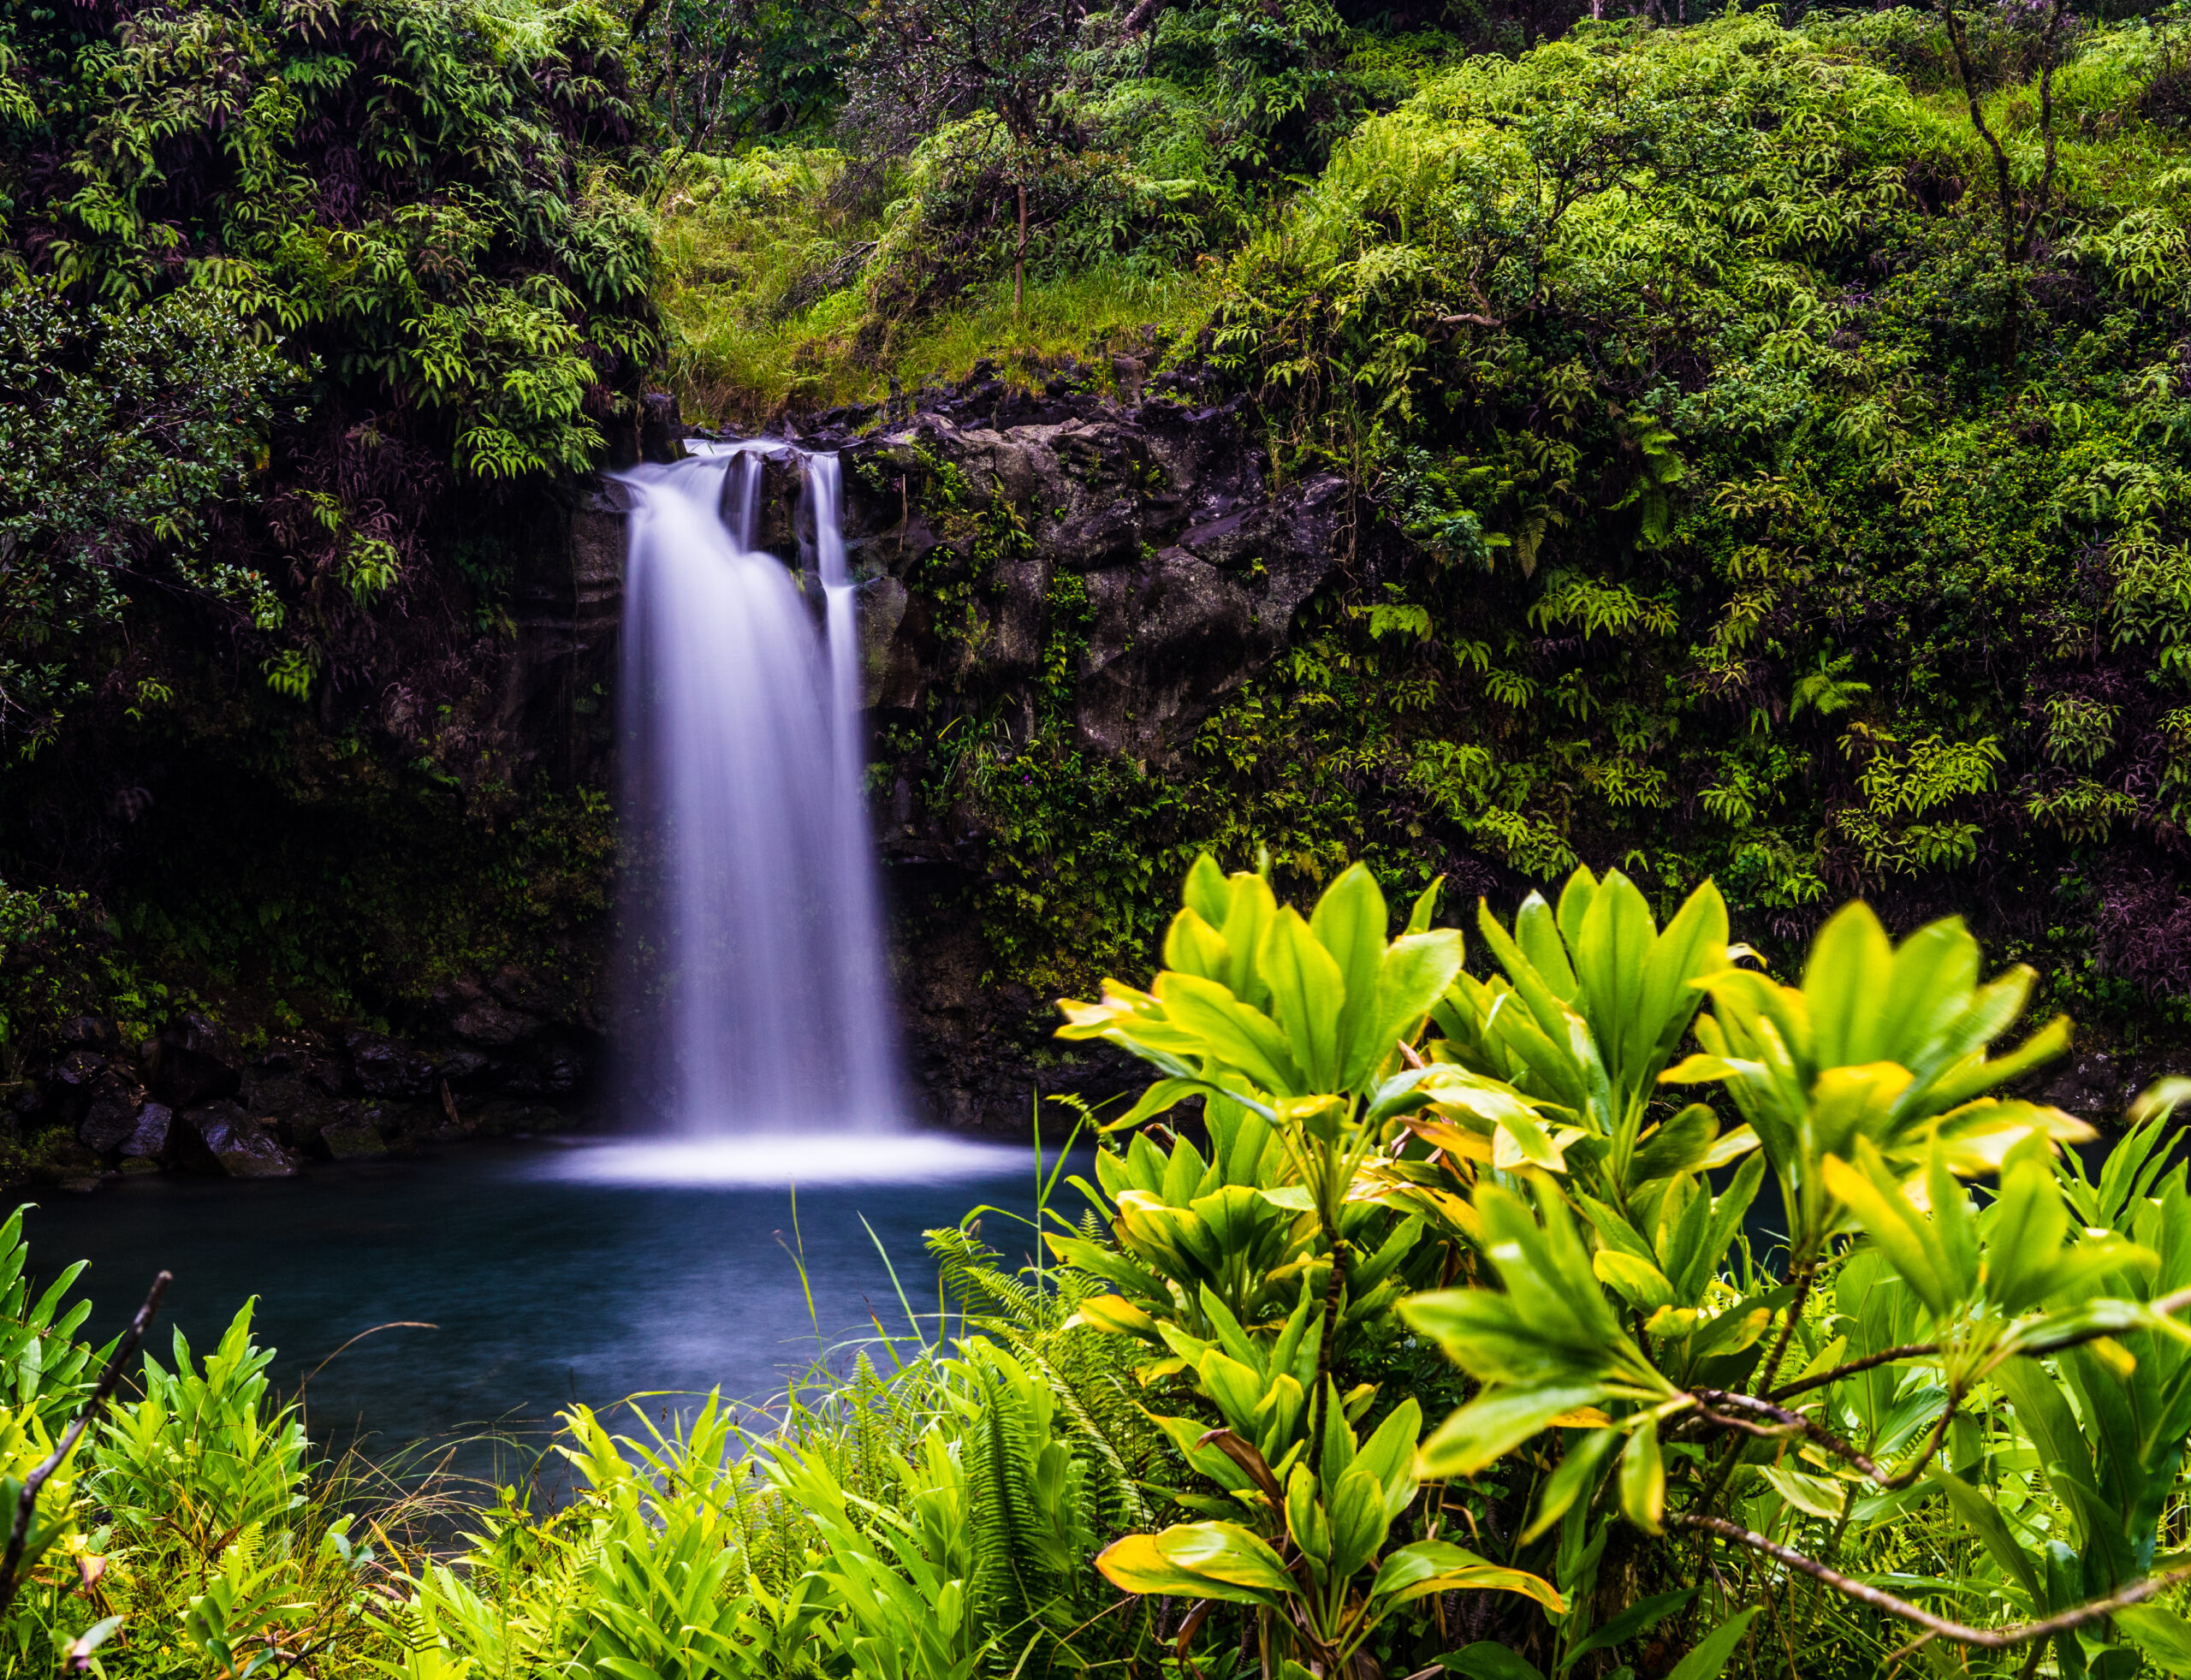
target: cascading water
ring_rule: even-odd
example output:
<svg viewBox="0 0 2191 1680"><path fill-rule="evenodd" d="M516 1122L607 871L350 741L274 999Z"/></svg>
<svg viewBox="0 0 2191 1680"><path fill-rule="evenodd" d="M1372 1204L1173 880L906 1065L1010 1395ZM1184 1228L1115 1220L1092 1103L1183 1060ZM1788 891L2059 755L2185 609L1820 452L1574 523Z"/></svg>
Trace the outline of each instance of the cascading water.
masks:
<svg viewBox="0 0 2191 1680"><path fill-rule="evenodd" d="M662 873L642 959L662 1019L649 1102L686 1138L869 1135L895 1130L904 1112L888 1004L871 840L865 811L856 608L840 527L838 462L832 454L803 456L805 511L822 600L822 625L784 564L756 549L764 455L793 454L780 442L707 447L696 460L633 469L623 683L627 727L626 807L650 829Z"/></svg>

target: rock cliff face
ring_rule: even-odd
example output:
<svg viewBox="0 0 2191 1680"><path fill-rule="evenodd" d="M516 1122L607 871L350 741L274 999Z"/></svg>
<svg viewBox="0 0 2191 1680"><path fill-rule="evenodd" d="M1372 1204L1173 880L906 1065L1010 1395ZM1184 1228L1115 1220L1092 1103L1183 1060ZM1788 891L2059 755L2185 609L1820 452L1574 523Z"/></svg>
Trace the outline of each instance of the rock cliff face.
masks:
<svg viewBox="0 0 2191 1680"><path fill-rule="evenodd" d="M1074 601L1084 627L1068 676L1071 726L1083 747L1161 768L1173 765L1212 711L1283 650L1301 605L1357 553L1355 508L1337 476L1274 488L1234 407L1199 403L1191 387L1124 402L1056 389L1033 395L979 379L911 413L833 414L801 444L840 450L848 557L861 580L869 703L879 736L935 712L998 716L1021 742L1033 728L1057 602ZM1066 1089L1096 1096L1131 1082L1132 1070L1106 1056L1060 1059L1050 1001L1021 988L983 983L994 963L976 929L948 908L992 866L990 839L964 808L919 815L903 773L885 754L877 818L896 925L894 965L910 1059L933 1119L959 1127L1024 1136L1035 1092ZM1024 533L997 556L977 588L953 599L927 583L931 558L980 522ZM768 547L791 553L807 515L789 482L772 502Z"/></svg>
<svg viewBox="0 0 2191 1680"><path fill-rule="evenodd" d="M1060 1058L1049 999L986 978L999 966L961 903L995 867L994 841L974 811L914 800L890 745L901 725L976 714L1024 740L1042 704L1065 709L1081 746L1154 768L1172 765L1214 708L1282 650L1301 605L1355 554L1354 509L1337 477L1274 488L1234 407L1205 403L1190 385L1121 401L1056 389L1030 395L982 377L894 412L834 413L793 442L840 452L848 556L860 586L868 702L877 733L876 820L894 925L893 970L916 1095L935 1123L1024 1137L1035 1091L1122 1089L1131 1071L1105 1057ZM380 1035L333 1021L264 1032L186 1016L130 1044L110 1021L75 1022L39 1076L8 1101L19 1126L50 1137L41 1175L86 1188L105 1173L163 1169L263 1176L433 1140L581 1125L603 1113L605 1050L617 1037L615 999L578 994L513 971L460 977ZM472 727L515 787L614 788L618 632L628 498L613 478L552 485L513 516L509 626ZM763 547L793 560L812 537L802 476L787 454L764 479ZM683 454L673 410L654 399L620 458ZM971 531L1006 532L972 587L937 583ZM574 935L602 947L581 969L613 973L614 917ZM1069 669L1057 669L1054 619L1065 599L1076 614Z"/></svg>

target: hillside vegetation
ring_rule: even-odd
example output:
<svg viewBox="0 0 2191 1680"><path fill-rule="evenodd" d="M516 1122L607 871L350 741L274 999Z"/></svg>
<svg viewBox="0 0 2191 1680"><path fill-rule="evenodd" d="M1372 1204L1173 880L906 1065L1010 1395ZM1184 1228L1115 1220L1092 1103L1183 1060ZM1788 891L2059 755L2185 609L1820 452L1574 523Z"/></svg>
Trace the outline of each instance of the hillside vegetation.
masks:
<svg viewBox="0 0 2191 1680"><path fill-rule="evenodd" d="M959 377L981 358L1033 384L1065 365L1100 389L1113 349L1212 370L1252 405L1280 478L1339 469L1358 492L1352 580L1312 600L1284 661L1208 723L1186 767L1090 766L1061 725L985 778L947 705L910 743L932 801L978 812L999 858L985 914L1006 969L1058 984L1116 959L1161 916L1163 883L1202 845L1312 883L1357 856L1416 882L1441 872L1499 897L1573 866L1648 857L1651 891L1671 894L1708 874L1772 940L1798 940L1835 899L1864 890L1900 917L1949 905L1977 917L2081 1012L2128 1033L2176 1032L2191 917L2179 892L2191 721L2179 645L2191 572L2185 465L2191 442L2191 30L2174 15L2114 22L2033 9L1943 23L1920 11L1727 17L1681 29L1590 21L1525 50L1432 29L1384 33L1298 4L1281 15L1179 5L1137 39L1093 16L1053 58L1046 128L939 110L899 161L790 140L679 167L661 203L670 363L695 410L740 424Z"/></svg>

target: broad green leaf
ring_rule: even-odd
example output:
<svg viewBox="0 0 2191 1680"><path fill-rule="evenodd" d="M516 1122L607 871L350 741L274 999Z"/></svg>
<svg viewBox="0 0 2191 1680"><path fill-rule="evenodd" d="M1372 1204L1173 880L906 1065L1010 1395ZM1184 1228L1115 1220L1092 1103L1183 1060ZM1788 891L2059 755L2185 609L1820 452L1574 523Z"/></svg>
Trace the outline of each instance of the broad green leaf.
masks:
<svg viewBox="0 0 2191 1680"><path fill-rule="evenodd" d="M1784 1463L1757 1466L1760 1477L1791 1505L1810 1516L1832 1520L1841 1519L1848 1508L1846 1499L1847 1484L1828 1478L1806 1474Z"/></svg>
<svg viewBox="0 0 2191 1680"><path fill-rule="evenodd" d="M1473 1475L1565 1416L1599 1404L1611 1395L1602 1384L1523 1390L1493 1391L1476 1397L1453 1413L1422 1446L1420 1473L1428 1479Z"/></svg>
<svg viewBox="0 0 2191 1680"><path fill-rule="evenodd" d="M1837 1157L1828 1157L1824 1163L1824 1181L1829 1192L1848 1207L1867 1236L1885 1253L1903 1279L1941 1324L1952 1320L1957 1299L1947 1258L1928 1220L1890 1179L1884 1188L1873 1172L1861 1171ZM1859 1142L1860 1152L1870 1149L1867 1143Z"/></svg>
<svg viewBox="0 0 2191 1680"><path fill-rule="evenodd" d="M1222 928L1231 910L1232 891L1231 883L1211 854L1206 852L1199 854L1189 870L1183 889L1183 904L1214 928Z"/></svg>
<svg viewBox="0 0 2191 1680"><path fill-rule="evenodd" d="M1718 1121L1708 1104L1690 1103L1662 1125L1638 1149L1631 1162L1628 1181L1631 1186L1638 1186L1678 1172L1700 1171L1704 1167L1719 1131Z"/></svg>
<svg viewBox="0 0 2191 1680"><path fill-rule="evenodd" d="M2114 1619L2119 1630L2127 1634L2146 1658L2168 1674L2191 1676L2191 1622L2164 1605L2150 1601L2117 1612Z"/></svg>
<svg viewBox="0 0 2191 1680"><path fill-rule="evenodd" d="M1436 1661L1450 1672L1465 1677L1465 1680L1545 1680L1541 1671L1506 1646L1487 1641L1478 1641L1457 1653L1440 1657Z"/></svg>
<svg viewBox="0 0 2191 1680"><path fill-rule="evenodd" d="M1279 1095L1303 1094L1303 1077L1288 1051L1284 1036L1270 1018L1236 1000L1231 992L1211 980L1168 971L1157 977L1155 993L1170 1020L1202 1040L1207 1054L1238 1070L1262 1089Z"/></svg>
<svg viewBox="0 0 2191 1680"><path fill-rule="evenodd" d="M1226 984L1243 1000L1261 1008L1268 1006L1269 987L1257 968L1264 933L1278 910L1269 883L1259 875L1242 872L1231 878L1232 903L1228 916L1219 926L1231 954Z"/></svg>
<svg viewBox="0 0 2191 1680"><path fill-rule="evenodd" d="M1808 1008L1816 1064L1823 1068L1895 1060L1889 1047L1875 1042L1874 1025L1893 977L1895 951L1872 908L1860 900L1849 904L1827 920L1812 942L1800 988Z"/></svg>
<svg viewBox="0 0 2191 1680"><path fill-rule="evenodd" d="M1578 988L1565 943L1551 909L1541 894L1533 892L1523 899L1514 917L1513 935L1515 941L1544 984L1562 1001L1573 1002Z"/></svg>
<svg viewBox="0 0 2191 1680"><path fill-rule="evenodd" d="M1997 1201L1987 1214L1985 1226L1986 1296L2004 1315L2016 1316L2043 1297L2051 1289L2051 1273L2069 1230L2069 1216L2059 1184L2042 1149L2019 1144L2004 1167Z"/></svg>
<svg viewBox="0 0 2191 1680"><path fill-rule="evenodd" d="M1567 1651L1561 1667L1570 1668L1582 1657L1600 1649L1611 1649L1653 1626L1666 1616L1683 1607L1700 1590L1693 1587L1644 1598L1626 1608Z"/></svg>
<svg viewBox="0 0 2191 1680"><path fill-rule="evenodd" d="M1309 918L1309 929L1339 967L1345 989L1338 1039L1341 1067L1355 1065L1360 1056L1357 1048L1374 1031L1378 977L1386 947L1388 916L1386 905L1369 870L1357 862L1345 871L1321 897Z"/></svg>
<svg viewBox="0 0 2191 1680"><path fill-rule="evenodd" d="M1558 906L1557 923L1562 935L1571 947L1580 944L1582 923L1599 888L1599 880L1586 866L1578 866L1564 884Z"/></svg>
<svg viewBox="0 0 2191 1680"><path fill-rule="evenodd" d="M1531 1543L1562 1518L1578 1499L1587 1499L1594 1493L1605 1462L1621 1443L1619 1435L1607 1428L1587 1431L1569 1440L1559 1462L1545 1482L1535 1516L1520 1538L1524 1546Z"/></svg>
<svg viewBox="0 0 2191 1680"><path fill-rule="evenodd" d="M1753 1621L1761 1612L1763 1606L1754 1606L1741 1612L1706 1636L1673 1669L1666 1680L1717 1680Z"/></svg>
<svg viewBox="0 0 2191 1680"><path fill-rule="evenodd" d="M1131 1535L1107 1548L1096 1559L1098 1569L1119 1589L1132 1594L1197 1596L1280 1606L1297 1587L1274 1551L1261 1538L1234 1523L1208 1522L1171 1527L1155 1535Z"/></svg>
<svg viewBox="0 0 2191 1680"><path fill-rule="evenodd" d="M1631 1082L1643 1059L1643 1024L1639 1020L1647 960L1658 931L1644 896L1625 876L1616 870L1607 872L1584 916L1575 952L1580 1002L1592 1025L1600 1054L1616 1081Z"/></svg>
<svg viewBox="0 0 2191 1680"><path fill-rule="evenodd" d="M1339 1056L1341 1018L1348 991L1339 965L1291 905L1279 909L1264 930L1257 968L1269 990L1273 1013L1284 1033L1294 1061L1315 1092L1333 1092L1342 1089Z"/></svg>
<svg viewBox="0 0 2191 1680"><path fill-rule="evenodd" d="M1551 1584L1525 1571L1497 1566L1458 1546L1441 1540L1425 1540L1398 1548L1386 1558L1373 1582L1369 1596L1392 1606L1438 1592L1458 1589L1511 1591L1529 1596L1556 1614L1565 1612L1565 1601Z"/></svg>
<svg viewBox="0 0 2191 1680"><path fill-rule="evenodd" d="M1623 1050L1628 1078L1638 1083L1649 1080L1671 1053L1702 999L1691 982L1727 966L1728 920L1725 904L1714 885L1708 881L1695 889L1654 942L1644 962L1636 1040Z"/></svg>
<svg viewBox="0 0 2191 1680"><path fill-rule="evenodd" d="M1407 935L1393 941L1383 953L1376 983L1375 1026L1354 1048L1342 1076L1346 1089L1352 1089L1371 1077L1403 1038L1411 1042L1431 1007L1452 984L1463 963L1463 939L1458 929Z"/></svg>
<svg viewBox="0 0 2191 1680"><path fill-rule="evenodd" d="M1178 911L1167 929L1162 948L1162 960L1167 968L1179 970L1227 984L1230 950L1221 934L1191 908Z"/></svg>
<svg viewBox="0 0 2191 1680"><path fill-rule="evenodd" d="M1927 1468L1927 1477L1943 1494L1960 1521L1974 1532L1997 1564L2024 1588L2034 1612L2045 1606L2046 1598L2034 1559L2014 1538L1996 1505L1980 1489L1945 1470L1936 1462Z"/></svg>
<svg viewBox="0 0 2191 1680"><path fill-rule="evenodd" d="M1592 1259L1597 1276L1617 1292L1629 1306L1648 1317L1674 1301L1671 1285L1655 1265L1616 1249L1600 1249Z"/></svg>
<svg viewBox="0 0 2191 1680"><path fill-rule="evenodd" d="M1405 931L1409 935L1420 934L1429 930L1446 877L1441 875L1433 879L1412 905Z"/></svg>
<svg viewBox="0 0 2191 1680"><path fill-rule="evenodd" d="M1659 1440L1657 1420L1654 1416L1635 1430L1622 1454L1618 1469L1618 1490L1623 1513L1631 1523L1652 1535L1662 1534L1666 1478Z"/></svg>

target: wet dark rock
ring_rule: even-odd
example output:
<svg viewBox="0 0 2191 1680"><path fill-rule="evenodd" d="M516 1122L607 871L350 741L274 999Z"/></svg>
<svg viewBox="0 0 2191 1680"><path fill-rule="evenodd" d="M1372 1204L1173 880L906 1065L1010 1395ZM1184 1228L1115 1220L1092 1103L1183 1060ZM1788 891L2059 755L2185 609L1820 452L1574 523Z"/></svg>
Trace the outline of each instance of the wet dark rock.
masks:
<svg viewBox="0 0 2191 1680"><path fill-rule="evenodd" d="M71 1051L62 1057L54 1072L54 1078L64 1085L87 1091L107 1069L107 1057L97 1050L78 1049Z"/></svg>
<svg viewBox="0 0 2191 1680"><path fill-rule="evenodd" d="M577 1089L586 1073L586 1061L574 1051L556 1048L512 1075L506 1088L514 1094L534 1096L567 1095Z"/></svg>
<svg viewBox="0 0 2191 1680"><path fill-rule="evenodd" d="M668 463L683 458L686 453L677 399L672 393L650 392L642 396L639 425L639 451L644 460Z"/></svg>
<svg viewBox="0 0 2191 1680"><path fill-rule="evenodd" d="M74 1190L95 1187L103 1166L99 1157L80 1142L70 1137L46 1149L39 1162L38 1177L45 1182Z"/></svg>
<svg viewBox="0 0 2191 1680"><path fill-rule="evenodd" d="M181 1124L193 1137L199 1150L229 1177L251 1178L293 1176L298 1168L294 1157L262 1125L233 1101L220 1101L183 1112Z"/></svg>
<svg viewBox="0 0 2191 1680"><path fill-rule="evenodd" d="M574 1120L568 1112L550 1104L500 1098L485 1105L474 1125L473 1135L484 1137L552 1134L570 1130Z"/></svg>
<svg viewBox="0 0 2191 1680"><path fill-rule="evenodd" d="M346 1118L319 1131L317 1136L323 1154L330 1160L344 1161L383 1156L388 1148L377 1128L361 1117Z"/></svg>
<svg viewBox="0 0 2191 1680"><path fill-rule="evenodd" d="M568 1002L558 991L527 971L515 966L504 966L486 984L496 1000L510 1009L542 1016L562 1012Z"/></svg>
<svg viewBox="0 0 2191 1680"><path fill-rule="evenodd" d="M497 1087L507 1080L508 1070L504 1064L476 1050L460 1049L442 1056L436 1064L437 1076L459 1098Z"/></svg>
<svg viewBox="0 0 2191 1680"><path fill-rule="evenodd" d="M368 1095L398 1100L421 1100L434 1095L436 1079L433 1061L415 1049L393 1039L362 1032L353 1032L347 1041L359 1084Z"/></svg>
<svg viewBox="0 0 2191 1680"><path fill-rule="evenodd" d="M142 1158L158 1161L170 1152L174 1120L172 1111L164 1104L147 1101L138 1112L131 1135L119 1146L127 1163L128 1158Z"/></svg>
<svg viewBox="0 0 2191 1680"><path fill-rule="evenodd" d="M110 1018L86 1016L80 1016L65 1022L59 1035L61 1042L72 1048L81 1048L108 1055L118 1053L121 1048L119 1033L116 1024Z"/></svg>
<svg viewBox="0 0 2191 1680"><path fill-rule="evenodd" d="M2047 1081L2039 1100L2105 1125L2116 1125L2147 1077L2144 1072L2121 1066L2117 1058L2104 1051L2092 1051L2068 1057L2042 1075Z"/></svg>
<svg viewBox="0 0 2191 1680"><path fill-rule="evenodd" d="M536 1018L484 1000L471 1006L454 1018L450 1026L456 1036L472 1043L499 1048L510 1046L537 1035L543 1025Z"/></svg>
<svg viewBox="0 0 2191 1680"><path fill-rule="evenodd" d="M163 1028L151 1049L150 1088L160 1100L178 1110L213 1100L234 1097L240 1089L246 1062L226 1031L202 1014L190 1013Z"/></svg>
<svg viewBox="0 0 2191 1680"><path fill-rule="evenodd" d="M95 1085L86 1111L78 1127L78 1138L89 1149L102 1155L121 1149L133 1137L138 1126L138 1095L122 1076L110 1071L103 1075Z"/></svg>

